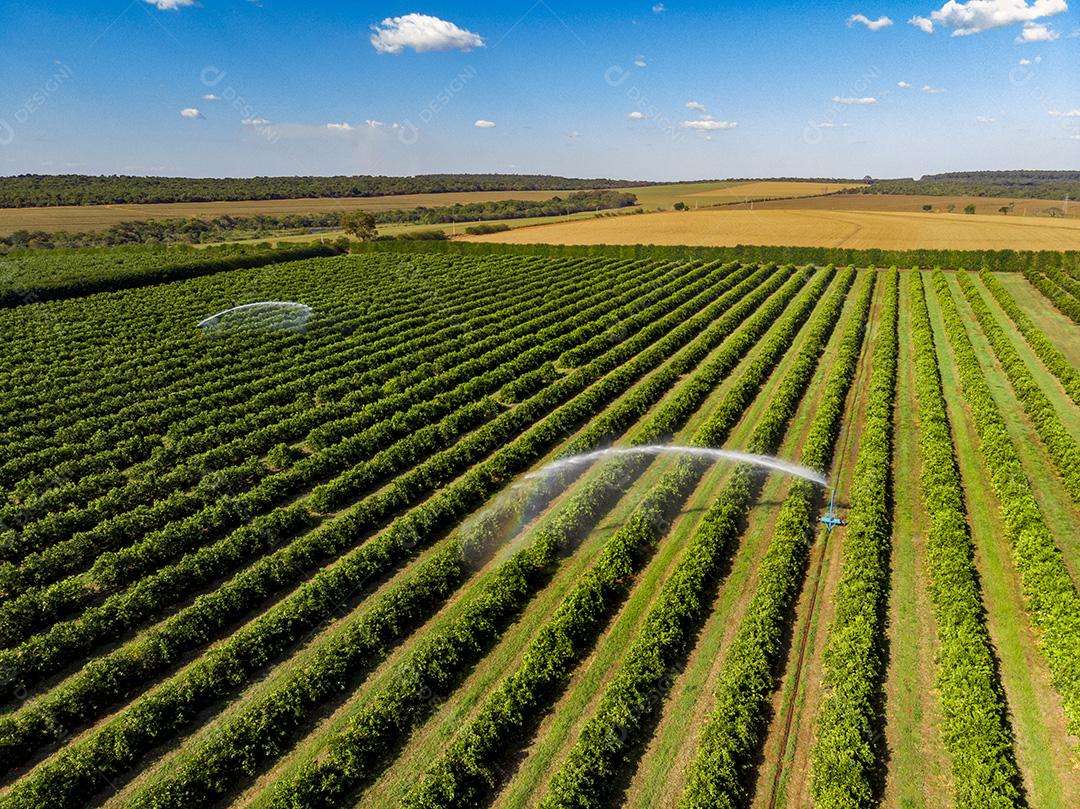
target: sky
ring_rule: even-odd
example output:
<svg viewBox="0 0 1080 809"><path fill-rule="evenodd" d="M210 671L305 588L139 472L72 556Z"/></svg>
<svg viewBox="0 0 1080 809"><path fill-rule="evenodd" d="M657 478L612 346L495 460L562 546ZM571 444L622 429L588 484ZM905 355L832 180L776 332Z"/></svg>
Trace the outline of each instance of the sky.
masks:
<svg viewBox="0 0 1080 809"><path fill-rule="evenodd" d="M746 177L908 177L951 170L1080 168L1080 14L1064 0L769 2L503 0L499 2L259 0L0 0L0 174L55 173L220 176L505 172L652 180Z"/></svg>

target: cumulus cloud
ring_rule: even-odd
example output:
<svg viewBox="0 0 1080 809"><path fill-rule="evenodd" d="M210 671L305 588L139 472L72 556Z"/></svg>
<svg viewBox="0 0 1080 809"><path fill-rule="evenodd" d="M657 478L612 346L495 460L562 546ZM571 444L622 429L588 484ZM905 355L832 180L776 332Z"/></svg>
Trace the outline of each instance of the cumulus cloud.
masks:
<svg viewBox="0 0 1080 809"><path fill-rule="evenodd" d="M843 105L873 105L879 103L876 97L846 97L834 96L832 99L833 103Z"/></svg>
<svg viewBox="0 0 1080 809"><path fill-rule="evenodd" d="M366 119L365 124L370 128L378 128L384 126L384 122L378 120L370 119Z"/></svg>
<svg viewBox="0 0 1080 809"><path fill-rule="evenodd" d="M474 126L477 128L488 129L496 127L496 123L492 121L483 119L479 119L475 121Z"/></svg>
<svg viewBox="0 0 1080 809"><path fill-rule="evenodd" d="M912 17L908 22L931 34L936 23L952 29L952 36L963 36L975 34L991 29L1021 23L1030 24L1039 19L1068 11L1067 0L1035 0L1030 4L1024 0L970 0L963 2L949 0L940 9L931 12L929 18L918 16ZM1023 41L1046 41L1026 39Z"/></svg>
<svg viewBox="0 0 1080 809"><path fill-rule="evenodd" d="M204 117L198 109L194 108L185 108L180 110L180 115L185 118L190 119L199 119Z"/></svg>
<svg viewBox="0 0 1080 809"><path fill-rule="evenodd" d="M647 63L645 57L640 55L634 59L633 64L639 68L643 68L647 66Z"/></svg>
<svg viewBox="0 0 1080 809"><path fill-rule="evenodd" d="M922 92L929 94L941 94L946 92L945 88L927 85L922 86Z"/></svg>
<svg viewBox="0 0 1080 809"><path fill-rule="evenodd" d="M203 99L209 101L216 101L221 100L221 97L213 93L209 93L202 96Z"/></svg>
<svg viewBox="0 0 1080 809"><path fill-rule="evenodd" d="M373 25L370 40L377 53L399 54L408 47L419 53L424 52L455 50L468 51L474 48L484 47L484 41L479 35L461 28L454 23L429 15L413 13L402 16L387 18L377 25Z"/></svg>
<svg viewBox="0 0 1080 809"><path fill-rule="evenodd" d="M355 128L350 124L346 122L342 122L340 123L327 123L326 128L332 131L349 132L354 131Z"/></svg>
<svg viewBox="0 0 1080 809"><path fill-rule="evenodd" d="M1016 43L1041 42L1049 42L1059 39L1060 34L1044 24L1036 23L1026 23L1023 27L1021 33L1016 39Z"/></svg>
<svg viewBox="0 0 1080 809"><path fill-rule="evenodd" d="M901 80L897 82L897 86L904 89L909 89L913 87L909 82Z"/></svg>
<svg viewBox="0 0 1080 809"><path fill-rule="evenodd" d="M247 118L241 120L241 125L255 127L266 126L271 123L269 120L260 118Z"/></svg>
<svg viewBox="0 0 1080 809"><path fill-rule="evenodd" d="M889 26L893 25L893 20L886 16L880 16L877 20L872 20L860 13L850 16L847 20L847 26L852 27L857 24L863 25L871 31L876 31Z"/></svg>
<svg viewBox="0 0 1080 809"><path fill-rule="evenodd" d="M645 115L640 111L635 110L629 113L628 118L636 120L644 119Z"/></svg>
<svg viewBox="0 0 1080 809"><path fill-rule="evenodd" d="M665 5L662 3L657 3L652 6L652 12L655 14L662 14L667 10Z"/></svg>
<svg viewBox="0 0 1080 809"><path fill-rule="evenodd" d="M995 123L997 119L995 117L987 116L981 116L976 116L976 123L986 125Z"/></svg>
<svg viewBox="0 0 1080 809"><path fill-rule="evenodd" d="M680 128L706 131L713 130L727 130L736 128L738 126L737 122L721 121L706 117L698 120L692 120L684 121L679 124Z"/></svg>
<svg viewBox="0 0 1080 809"><path fill-rule="evenodd" d="M177 10L183 7L187 7L195 5L195 0L144 0L149 4L154 6L160 10Z"/></svg>
<svg viewBox="0 0 1080 809"><path fill-rule="evenodd" d="M700 102L691 100L691 101L686 102L685 106L687 109L694 110L702 112L706 112L706 108L704 104Z"/></svg>

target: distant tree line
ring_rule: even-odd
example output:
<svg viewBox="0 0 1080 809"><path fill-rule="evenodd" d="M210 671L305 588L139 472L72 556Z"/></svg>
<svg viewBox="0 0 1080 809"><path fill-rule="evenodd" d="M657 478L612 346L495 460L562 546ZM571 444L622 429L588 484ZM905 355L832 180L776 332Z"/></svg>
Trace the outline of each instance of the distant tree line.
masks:
<svg viewBox="0 0 1080 809"><path fill-rule="evenodd" d="M409 194L479 191L557 191L616 188L645 185L650 183L599 178L586 179L539 175L495 174L439 174L404 177L380 176L318 176L227 178L184 178L117 175L101 176L77 175L26 175L0 177L0 207L33 207L65 205L120 204L309 198L343 198Z"/></svg>
<svg viewBox="0 0 1080 809"><path fill-rule="evenodd" d="M223 216L208 218L185 218L120 222L104 230L81 232L53 232L20 230L0 239L0 250L99 247L133 244L182 243L197 244L223 241L232 238L256 238L286 231L308 232L341 228L343 218L355 212L333 212L277 215ZM445 206L371 212L376 224L407 224L430 225L551 216L595 210L615 209L633 206L638 202L633 194L616 191L572 192L564 197L555 196L548 200L502 200Z"/></svg>
<svg viewBox="0 0 1080 809"><path fill-rule="evenodd" d="M1080 198L1080 171L1025 171L992 171L956 172L926 175L918 179L892 179L874 180L866 187L851 189L845 193L890 194L903 194L947 196L1013 197L1018 198L1062 200L1067 196L1074 200Z"/></svg>

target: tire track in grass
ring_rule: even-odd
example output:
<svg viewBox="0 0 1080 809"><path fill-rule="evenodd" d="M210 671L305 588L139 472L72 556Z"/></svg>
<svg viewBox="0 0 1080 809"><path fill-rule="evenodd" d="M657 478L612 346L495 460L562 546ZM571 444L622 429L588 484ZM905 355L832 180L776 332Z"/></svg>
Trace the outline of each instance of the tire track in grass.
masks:
<svg viewBox="0 0 1080 809"><path fill-rule="evenodd" d="M823 643L818 641L819 625L831 623L834 613L833 597L839 584L845 536L840 530L836 536L819 528L817 538L810 550L809 573L797 603L792 638L798 654L788 654L780 684L772 700L772 716L762 749L764 762L755 772L757 783L754 793L754 805L773 807L790 805L788 791L793 778L799 806L811 803L807 787L810 747L821 697L818 681L821 675ZM852 484L860 443L859 437L865 426L868 393L873 365L873 347L879 330L888 326L879 321L888 284L883 273L870 269L880 276L859 352L859 360L843 412L840 437L836 445L834 467L830 479L837 491L849 493L837 506L846 513L851 508Z"/></svg>
<svg viewBox="0 0 1080 809"><path fill-rule="evenodd" d="M933 684L934 661L938 653L933 614L924 584L929 575L925 541L928 520L919 472L923 459L918 445L919 407L916 395L909 273L903 273L901 278L899 365L896 413L896 437L893 460L895 474L892 547L892 592L888 630L889 661L886 672L885 737L889 757L881 806L890 809L947 809L950 805L948 797L954 794L942 732L943 720Z"/></svg>

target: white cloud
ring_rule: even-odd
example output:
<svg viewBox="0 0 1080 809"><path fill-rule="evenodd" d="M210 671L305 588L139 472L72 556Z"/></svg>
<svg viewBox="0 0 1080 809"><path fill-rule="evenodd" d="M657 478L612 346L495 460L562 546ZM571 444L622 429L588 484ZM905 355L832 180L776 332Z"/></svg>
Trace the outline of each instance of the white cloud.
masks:
<svg viewBox="0 0 1080 809"><path fill-rule="evenodd" d="M843 105L873 105L878 103L877 99L873 97L844 97L834 96L832 99L833 103Z"/></svg>
<svg viewBox="0 0 1080 809"><path fill-rule="evenodd" d="M478 128L486 129L495 128L496 126L495 122L488 120L483 119L479 119L475 121L474 126Z"/></svg>
<svg viewBox="0 0 1080 809"><path fill-rule="evenodd" d="M266 126L272 123L268 120L259 118L248 118L240 120L242 125L255 127Z"/></svg>
<svg viewBox="0 0 1080 809"><path fill-rule="evenodd" d="M997 119L995 117L985 116L976 116L976 123L985 125L995 123Z"/></svg>
<svg viewBox="0 0 1080 809"><path fill-rule="evenodd" d="M643 68L647 66L646 58L642 55L639 55L634 59L633 64L639 68Z"/></svg>
<svg viewBox="0 0 1080 809"><path fill-rule="evenodd" d="M209 93L202 96L203 99L209 101L216 101L221 100L221 97L216 95L212 93Z"/></svg>
<svg viewBox="0 0 1080 809"><path fill-rule="evenodd" d="M889 26L893 25L893 20L886 16L881 16L876 20L871 20L861 13L850 16L847 21L847 26L851 27L856 24L860 24L872 31L876 31Z"/></svg>
<svg viewBox="0 0 1080 809"><path fill-rule="evenodd" d="M378 25L373 25L370 40L377 53L400 54L406 47L418 52L457 50L466 51L484 46L484 41L479 35L459 27L453 23L430 15L413 13L402 16L386 18Z"/></svg>
<svg viewBox="0 0 1080 809"><path fill-rule="evenodd" d="M1070 139L1076 140L1080 140L1080 133L1076 134L1074 134L1069 136Z"/></svg>
<svg viewBox="0 0 1080 809"><path fill-rule="evenodd" d="M1044 24L1036 23L1026 23L1023 27L1021 34L1014 40L1018 43L1039 42L1050 42L1058 39L1060 34Z"/></svg>
<svg viewBox="0 0 1080 809"><path fill-rule="evenodd" d="M1075 109L1070 111L1064 112L1053 110L1048 112L1049 115L1055 117L1080 118L1080 109Z"/></svg>
<svg viewBox="0 0 1080 809"><path fill-rule="evenodd" d="M737 122L719 121L706 117L698 120L691 120L680 122L679 127L684 129L707 130L724 130L733 129L738 126Z"/></svg>
<svg viewBox="0 0 1080 809"><path fill-rule="evenodd" d="M330 123L326 124L326 129L333 131L349 132L354 131L354 127L345 121L340 123Z"/></svg>
<svg viewBox="0 0 1080 809"><path fill-rule="evenodd" d="M628 118L636 120L640 120L645 118L644 113L635 110L629 113Z"/></svg>
<svg viewBox="0 0 1080 809"><path fill-rule="evenodd" d="M1018 64L1022 66L1029 66L1033 64L1041 63L1042 57L1037 55L1033 60L1025 58L1019 60Z"/></svg>
<svg viewBox="0 0 1080 809"><path fill-rule="evenodd" d="M144 0L149 4L154 6L160 10L177 10L183 7L189 7L195 5L195 0Z"/></svg>
<svg viewBox="0 0 1080 809"><path fill-rule="evenodd" d="M813 127L817 129L823 129L844 128L849 127L847 123L838 124L833 122L821 122L823 123L812 124Z"/></svg>
<svg viewBox="0 0 1080 809"><path fill-rule="evenodd" d="M978 33L991 29L1021 23L1029 24L1041 18L1065 12L1069 9L1066 0L1035 0L1030 4L1024 0L970 0L963 2L949 0L940 9L931 12L930 18L915 16L908 22L931 34L936 23L952 29L952 36L964 36Z"/></svg>
<svg viewBox="0 0 1080 809"><path fill-rule="evenodd" d="M688 109L699 111L703 113L707 110L703 103L695 101L689 101L684 105Z"/></svg>
<svg viewBox="0 0 1080 809"><path fill-rule="evenodd" d="M912 88L912 85L906 81L900 80L902 81L897 82L897 86L904 89L908 89Z"/></svg>
<svg viewBox="0 0 1080 809"><path fill-rule="evenodd" d="M657 3L652 6L652 12L655 14L662 14L667 10L665 5L662 3Z"/></svg>
<svg viewBox="0 0 1080 809"><path fill-rule="evenodd" d="M194 108L185 108L180 110L180 115L185 118L192 119L199 119L204 117L198 109Z"/></svg>
<svg viewBox="0 0 1080 809"><path fill-rule="evenodd" d="M370 128L378 128L384 126L384 122L378 120L370 119L366 119L365 124Z"/></svg>
<svg viewBox="0 0 1080 809"><path fill-rule="evenodd" d="M575 130L567 133L567 137L571 139L577 139L581 137L581 133Z"/></svg>
<svg viewBox="0 0 1080 809"><path fill-rule="evenodd" d="M936 87L928 85L924 85L921 89L923 93L932 94L941 94L946 92L945 88L940 87Z"/></svg>

